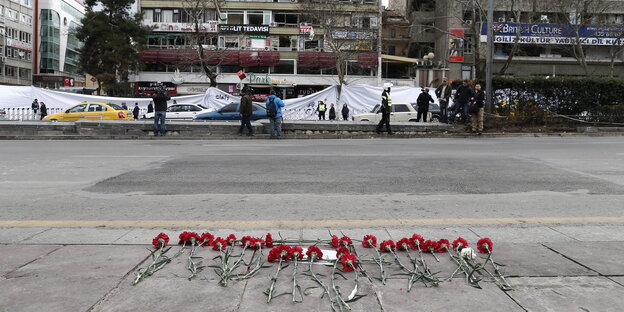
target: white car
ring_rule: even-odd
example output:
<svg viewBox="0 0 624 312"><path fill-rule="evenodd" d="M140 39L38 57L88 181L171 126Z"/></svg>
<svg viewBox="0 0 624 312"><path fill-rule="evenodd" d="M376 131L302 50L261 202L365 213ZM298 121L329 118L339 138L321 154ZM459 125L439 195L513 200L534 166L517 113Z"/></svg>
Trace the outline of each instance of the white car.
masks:
<svg viewBox="0 0 624 312"><path fill-rule="evenodd" d="M390 122L418 122L417 117L417 107L416 103L392 103L392 111L390 114ZM378 113L380 108L379 104L372 109L370 113L366 113L355 115L353 118L354 121L358 121L378 123L382 119L382 114ZM427 116L427 120L431 121L432 117L432 113L428 112Z"/></svg>
<svg viewBox="0 0 624 312"><path fill-rule="evenodd" d="M179 104L170 105L167 109L166 119L186 119L193 120L197 115L214 111L215 109L207 108L199 104L189 104L177 103ZM146 113L143 118L146 119L154 119L154 112L150 113Z"/></svg>

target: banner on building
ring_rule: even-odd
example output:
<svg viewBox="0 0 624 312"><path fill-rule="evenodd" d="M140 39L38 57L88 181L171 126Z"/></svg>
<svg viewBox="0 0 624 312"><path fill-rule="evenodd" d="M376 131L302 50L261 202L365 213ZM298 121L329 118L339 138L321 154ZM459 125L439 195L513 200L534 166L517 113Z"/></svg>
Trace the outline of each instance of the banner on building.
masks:
<svg viewBox="0 0 624 312"><path fill-rule="evenodd" d="M449 29L449 51L448 62L464 62L464 46L465 40L464 42L465 33L464 29Z"/></svg>
<svg viewBox="0 0 624 312"><path fill-rule="evenodd" d="M515 43L519 31L519 43L524 44L566 45L575 44L577 39L577 30L578 32L578 37L582 45L624 45L624 26L620 25L607 26L593 25L584 25L540 24L495 23L493 23L494 39L494 43ZM487 23L483 23L481 30L481 34L480 38L481 42L487 42Z"/></svg>

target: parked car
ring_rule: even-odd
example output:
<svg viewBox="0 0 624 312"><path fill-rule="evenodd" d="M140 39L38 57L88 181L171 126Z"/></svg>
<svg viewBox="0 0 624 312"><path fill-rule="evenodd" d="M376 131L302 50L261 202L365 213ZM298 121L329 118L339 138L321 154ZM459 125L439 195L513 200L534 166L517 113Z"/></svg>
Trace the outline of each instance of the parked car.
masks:
<svg viewBox="0 0 624 312"><path fill-rule="evenodd" d="M416 103L393 103L392 107L392 111L390 114L390 122L417 122L417 107ZM354 116L353 119L355 121L370 122L376 123L380 121L382 117L382 113L378 113L380 108L378 103L369 113L359 114ZM433 112L429 111L427 119L431 120ZM439 115L439 106L438 108L438 117ZM431 104L430 107L431 110Z"/></svg>
<svg viewBox="0 0 624 312"><path fill-rule="evenodd" d="M190 104L178 103L168 107L166 117L168 119L194 119L197 115L214 111L214 109L205 107L205 106L198 104ZM143 119L154 119L154 112L151 112L144 114Z"/></svg>
<svg viewBox="0 0 624 312"><path fill-rule="evenodd" d="M124 109L119 105L111 103L99 102L82 102L82 103L74 106L62 112L52 114L45 117L44 120L63 121L73 121L81 119L85 119L89 120L92 119L96 120L103 119L133 119L132 111Z"/></svg>
<svg viewBox="0 0 624 312"><path fill-rule="evenodd" d="M240 111L240 103L232 102L221 108L216 111L205 113L200 114L195 117L196 120L241 120ZM254 102L252 105L253 113L250 119L253 120L264 119L268 118L265 107L261 103Z"/></svg>

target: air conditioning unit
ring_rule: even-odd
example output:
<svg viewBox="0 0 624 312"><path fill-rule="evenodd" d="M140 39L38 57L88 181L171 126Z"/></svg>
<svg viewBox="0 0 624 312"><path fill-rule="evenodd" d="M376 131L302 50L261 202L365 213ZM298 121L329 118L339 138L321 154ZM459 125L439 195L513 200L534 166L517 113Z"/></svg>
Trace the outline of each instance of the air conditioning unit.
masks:
<svg viewBox="0 0 624 312"><path fill-rule="evenodd" d="M464 22L468 25L472 25L473 21L471 20L467 20Z"/></svg>
<svg viewBox="0 0 624 312"><path fill-rule="evenodd" d="M5 56L1 56L0 59L0 63L5 63L6 61L6 57Z"/></svg>
<svg viewBox="0 0 624 312"><path fill-rule="evenodd" d="M247 48L245 46L241 46L240 49L240 50L244 50Z"/></svg>
<svg viewBox="0 0 624 312"><path fill-rule="evenodd" d="M264 49L265 51L269 51L270 47L265 47Z"/></svg>
<svg viewBox="0 0 624 312"><path fill-rule="evenodd" d="M277 22L271 22L270 25L272 27L277 27L277 25L278 27Z"/></svg>

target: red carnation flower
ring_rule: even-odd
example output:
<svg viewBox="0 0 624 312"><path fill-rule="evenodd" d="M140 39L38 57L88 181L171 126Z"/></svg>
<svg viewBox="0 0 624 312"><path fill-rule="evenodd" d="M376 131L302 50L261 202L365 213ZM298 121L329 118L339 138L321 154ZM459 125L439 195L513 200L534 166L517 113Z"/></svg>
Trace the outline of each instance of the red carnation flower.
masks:
<svg viewBox="0 0 624 312"><path fill-rule="evenodd" d="M303 250L301 247L297 246L293 246L292 248L291 246L291 251L293 258L297 259L298 260L302 260L303 258Z"/></svg>
<svg viewBox="0 0 624 312"><path fill-rule="evenodd" d="M163 233L159 233L153 240L152 243L153 245L156 249L163 248L168 245L169 239L168 235Z"/></svg>
<svg viewBox="0 0 624 312"><path fill-rule="evenodd" d="M349 237L345 236L343 236L339 241L339 245L346 246L352 245L352 241Z"/></svg>
<svg viewBox="0 0 624 312"><path fill-rule="evenodd" d="M250 247L257 250L257 249L261 249L265 244L265 240L264 240L260 238L253 238L251 242L250 243Z"/></svg>
<svg viewBox="0 0 624 312"><path fill-rule="evenodd" d="M421 247L423 251L427 252L434 253L438 247L438 243L437 241L427 240L425 240Z"/></svg>
<svg viewBox="0 0 624 312"><path fill-rule="evenodd" d="M411 238L412 243L416 248L417 249L424 250L423 245L425 241L423 237L421 235L417 234L413 234Z"/></svg>
<svg viewBox="0 0 624 312"><path fill-rule="evenodd" d="M362 243L363 247L368 248L375 248L377 245L377 240L375 236L373 235L365 235L363 240Z"/></svg>
<svg viewBox="0 0 624 312"><path fill-rule="evenodd" d="M436 249L436 251L440 253L444 253L447 252L450 247L450 242L446 239L440 239L437 243L438 245Z"/></svg>
<svg viewBox="0 0 624 312"><path fill-rule="evenodd" d="M413 241L407 238L403 238L397 242L396 245L397 250L403 251L407 251L410 249L415 249L416 247L414 245Z"/></svg>
<svg viewBox="0 0 624 312"><path fill-rule="evenodd" d="M197 243L199 242L201 238L200 237L197 233L193 232L184 232L179 235L179 243L177 244L191 243L189 244Z"/></svg>
<svg viewBox="0 0 624 312"><path fill-rule="evenodd" d="M316 246L309 246L306 253L307 256L311 261L318 260L322 259L323 255L322 251Z"/></svg>
<svg viewBox="0 0 624 312"><path fill-rule="evenodd" d="M340 262L342 263L343 267L343 271L348 272L350 272L357 268L358 268L357 262L357 258L355 255L351 254L345 254L341 257L340 258Z"/></svg>
<svg viewBox="0 0 624 312"><path fill-rule="evenodd" d="M454 250L460 250L469 246L468 242L463 238L462 237L458 237L457 239L453 241L452 246Z"/></svg>
<svg viewBox="0 0 624 312"><path fill-rule="evenodd" d="M232 245L232 246L236 244L236 240L237 240L236 236L234 234L230 234L225 240L226 240L228 244Z"/></svg>
<svg viewBox="0 0 624 312"><path fill-rule="evenodd" d="M331 239L331 244L332 248L338 248L339 244L339 240L337 236L333 235Z"/></svg>
<svg viewBox="0 0 624 312"><path fill-rule="evenodd" d="M287 261L291 259L292 255L291 247L286 245L282 244L271 249L268 256L268 261L271 262L278 261L276 260L282 259L283 261Z"/></svg>
<svg viewBox="0 0 624 312"><path fill-rule="evenodd" d="M218 237L212 241L211 245L213 250L222 250L226 249L227 245L227 241L224 239L220 237Z"/></svg>
<svg viewBox="0 0 624 312"><path fill-rule="evenodd" d="M396 249L396 245L395 245L394 241L390 240L384 240L380 245L380 251L385 252L390 252Z"/></svg>
<svg viewBox="0 0 624 312"><path fill-rule="evenodd" d="M273 241L271 233L267 233L267 235L265 237L265 243L266 247L271 248L273 248Z"/></svg>
<svg viewBox="0 0 624 312"><path fill-rule="evenodd" d="M493 243L490 238L481 238L477 243L477 247L480 253L489 253L493 251Z"/></svg>
<svg viewBox="0 0 624 312"><path fill-rule="evenodd" d="M207 232L203 233L202 233L200 237L200 244L203 246L210 246L212 241L214 240L214 236L210 233Z"/></svg>
<svg viewBox="0 0 624 312"><path fill-rule="evenodd" d="M336 255L338 259L339 258L343 255L345 254L349 254L350 253L349 249L344 246L340 246L336 251Z"/></svg>
<svg viewBox="0 0 624 312"><path fill-rule="evenodd" d="M254 244L255 239L253 237L249 236L243 236L241 239L241 246L244 247L249 247Z"/></svg>

